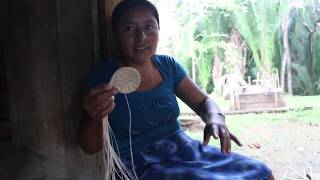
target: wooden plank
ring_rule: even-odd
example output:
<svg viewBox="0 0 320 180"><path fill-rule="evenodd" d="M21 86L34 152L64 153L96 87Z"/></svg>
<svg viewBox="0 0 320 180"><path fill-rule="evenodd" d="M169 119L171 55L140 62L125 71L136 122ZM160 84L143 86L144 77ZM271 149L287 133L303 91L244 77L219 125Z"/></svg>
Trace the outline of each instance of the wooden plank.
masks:
<svg viewBox="0 0 320 180"><path fill-rule="evenodd" d="M229 111L225 111L224 114L227 115L243 114L254 113L279 113L288 111L288 109L284 107L280 108L260 108L243 110Z"/></svg>
<svg viewBox="0 0 320 180"><path fill-rule="evenodd" d="M12 44L13 49L11 57L12 59L6 61L10 67L9 68L9 84L10 100L14 106L9 107L11 108L10 117L12 118L14 130L15 142L22 146L27 146L34 149L39 149L39 137L38 128L34 128L33 122L36 117L36 112L32 103L36 98L36 97L33 79L35 79L34 74L34 70L32 66L32 59L30 55L30 29L29 25L30 15L30 10L29 1L25 0L16 4L12 3L13 14L12 12L13 21Z"/></svg>
<svg viewBox="0 0 320 180"><path fill-rule="evenodd" d="M267 108L271 108L283 107L285 106L284 103L280 102L278 102L278 106L276 107L275 106L274 102L267 102L263 103L245 103L244 105L244 103L240 105L240 110L258 109Z"/></svg>
<svg viewBox="0 0 320 180"><path fill-rule="evenodd" d="M86 155L83 153L78 144L76 136L79 122L82 118L82 95L83 85L86 75L93 66L100 55L97 52L96 30L97 14L92 14L98 12L96 2L84 0L71 0L67 1L63 0L57 0L57 20L58 47L59 57L57 61L59 65L59 86L61 94L61 107L63 108L62 127L63 125L62 133L64 141L64 155L69 158L58 159L69 165L78 169L93 171L97 173L98 169L94 157Z"/></svg>
<svg viewBox="0 0 320 180"><path fill-rule="evenodd" d="M295 109L289 109L285 107L280 107L282 108L258 108L246 110L227 111L223 111L224 115L233 115L240 114L257 113L279 113L288 111L292 111ZM180 119L183 121L187 120L188 123L188 120L192 120L199 121L200 124L202 124L202 122L199 116L194 113L181 113L178 119ZM304 110L310 109L309 108L309 107L304 108Z"/></svg>
<svg viewBox="0 0 320 180"><path fill-rule="evenodd" d="M32 119L34 128L38 133L38 137L33 137L39 141L39 146L34 150L40 154L44 154L50 157L58 156L59 157L63 157L61 144L63 144L63 127L61 122L63 109L61 107L61 94L59 84L59 64L57 63L58 53L57 27L56 16L57 16L56 9L56 2L48 0L34 0L29 3L30 11L29 15L30 49L30 61L33 71L32 86L33 84L34 91L33 91L35 98L32 102L28 102L33 106L36 116Z"/></svg>
<svg viewBox="0 0 320 180"><path fill-rule="evenodd" d="M276 92L278 93L282 93L282 92L281 88L272 88L259 85L247 85L249 86L244 86L239 88L239 89L235 90L238 92L236 93L240 95L244 95L261 94L271 94Z"/></svg>
<svg viewBox="0 0 320 180"><path fill-rule="evenodd" d="M25 1L13 2L14 29L11 56L8 66L10 83L9 84L10 98L12 105L10 115L13 119L13 128L17 143L30 149L60 162L74 168L92 171L96 171L97 167L94 158L86 155L81 151L75 138L78 122L81 118L81 89L84 78L94 63L96 54L96 47L94 39L94 32L91 1L80 0L64 1L37 0L31 1L23 0Z"/></svg>
<svg viewBox="0 0 320 180"><path fill-rule="evenodd" d="M111 57L114 53L116 50L112 32L111 21L112 12L114 8L121 0L101 0L100 8L101 7L103 7L103 9L101 9L102 14L103 13L101 17L101 39L102 39L101 43L102 57L106 58L107 57Z"/></svg>
<svg viewBox="0 0 320 180"><path fill-rule="evenodd" d="M18 116L16 102L16 94L17 90L16 83L17 85L16 79L15 62L16 56L20 55L16 43L15 38L16 31L21 30L19 26L14 26L18 29L13 28L16 21L13 21L14 17L14 14L16 14L16 8L13 8L12 3L7 3L10 2L5 0L0 2L5 4L0 4L1 12L6 12L4 16L0 15L0 20L4 25L4 26L7 31L5 35L3 33L4 53L5 68L6 76L7 84L6 84L8 92L8 100L10 100L10 104L8 106L10 116L10 120L13 128L12 132L16 135L12 136L12 141L18 144L19 140L18 135L20 132L19 126L17 124L18 120ZM26 11L26 8L18 12L22 13ZM25 45L27 43L23 42L21 44ZM20 1L21 5L25 4Z"/></svg>
<svg viewBox="0 0 320 180"><path fill-rule="evenodd" d="M268 107L266 108L273 107L284 107L285 105L286 104L282 101L277 101L277 103L273 102L268 102L252 103L244 103L240 104L240 109L244 109L247 108L245 109L252 107L252 108L259 107Z"/></svg>
<svg viewBox="0 0 320 180"><path fill-rule="evenodd" d="M273 93L269 93L271 94L260 94L244 95L239 95L240 104L241 103L253 103L266 102L270 102L275 101L275 94ZM278 95L277 98L280 101L282 101L282 96Z"/></svg>

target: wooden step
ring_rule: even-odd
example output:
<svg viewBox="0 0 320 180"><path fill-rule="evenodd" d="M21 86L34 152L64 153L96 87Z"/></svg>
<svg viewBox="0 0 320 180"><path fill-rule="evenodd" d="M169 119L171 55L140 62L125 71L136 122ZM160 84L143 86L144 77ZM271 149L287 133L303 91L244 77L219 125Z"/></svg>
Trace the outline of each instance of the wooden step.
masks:
<svg viewBox="0 0 320 180"><path fill-rule="evenodd" d="M262 109L266 109L275 108L284 107L285 105L283 101L278 101L276 105L274 102L255 103L254 104L252 103L241 103L240 105L240 109L238 110L247 110Z"/></svg>

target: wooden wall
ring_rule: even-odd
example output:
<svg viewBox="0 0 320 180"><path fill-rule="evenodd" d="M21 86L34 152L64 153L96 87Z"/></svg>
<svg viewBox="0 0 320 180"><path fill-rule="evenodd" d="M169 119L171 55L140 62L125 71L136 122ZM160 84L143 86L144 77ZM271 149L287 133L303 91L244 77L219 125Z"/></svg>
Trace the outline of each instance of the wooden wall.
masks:
<svg viewBox="0 0 320 180"><path fill-rule="evenodd" d="M71 168L87 172L93 176L89 179L95 179L98 171L94 156L84 154L77 143L76 136L79 121L82 117L81 99L82 95L82 86L86 75L95 63L101 61L101 57L109 57L114 50L111 31L110 20L112 9L121 0L94 0L90 1L84 0L23 0L19 1L1 0L0 5L6 9L6 18L2 15L4 11L0 11L1 19L9 19L10 23L1 22L0 35L4 43L4 54L7 74L10 105L10 115L13 131L13 142L18 146L26 148Z"/></svg>
<svg viewBox="0 0 320 180"><path fill-rule="evenodd" d="M101 12L101 27L100 25L101 31L101 45L102 49L101 53L102 57L106 58L110 57L115 53L117 49L114 43L114 41L111 28L111 20L112 12L114 8L121 0L101 0L100 3L100 7L102 8L100 12Z"/></svg>
<svg viewBox="0 0 320 180"><path fill-rule="evenodd" d="M10 19L8 18L9 14L9 9L7 8L9 4L9 0L1 0L0 3L0 35L0 142L10 141L11 135L11 126L10 122L8 118L8 90L6 84L6 78L5 63L4 44L8 41L7 37L8 37L10 31L11 30L6 27L8 27L10 23Z"/></svg>
<svg viewBox="0 0 320 180"><path fill-rule="evenodd" d="M7 36L8 37L10 33L10 29L8 28L10 23L9 14L9 9L7 8L5 8L9 6L9 0L0 0L0 45L0 113L2 112L1 107L3 107L6 102L6 97L4 97L4 93L7 91L5 85L6 78L4 77L6 76L5 67L4 57L5 55L4 53L5 49L4 45L8 40Z"/></svg>
<svg viewBox="0 0 320 180"><path fill-rule="evenodd" d="M96 174L98 170L94 156L89 156L83 153L79 147L76 138L76 133L79 121L82 117L81 106L82 86L86 75L93 65L100 60L99 28L98 23L98 1L76 0L23 0L19 1L7 1L10 9L10 22L8 39L5 44L5 53L10 103L10 113L13 129L13 139L14 143L57 161L67 166Z"/></svg>

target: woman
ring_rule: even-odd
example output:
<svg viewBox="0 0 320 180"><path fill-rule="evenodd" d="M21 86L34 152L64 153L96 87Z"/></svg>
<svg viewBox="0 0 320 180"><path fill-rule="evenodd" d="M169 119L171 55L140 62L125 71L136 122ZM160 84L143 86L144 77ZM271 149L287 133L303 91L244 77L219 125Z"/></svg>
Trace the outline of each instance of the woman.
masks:
<svg viewBox="0 0 320 180"><path fill-rule="evenodd" d="M90 73L86 85L86 95L84 99L84 107L87 117L79 129L79 142L84 151L90 154L100 151L102 147L102 118L109 115L109 122L115 135L114 141L117 142L117 149L122 160L128 169L132 170L128 130L129 121L128 110L124 94L118 93L117 89L108 84L112 75L119 67L128 66L135 68L140 73L141 82L136 92L127 95L131 107L132 117L132 145L134 169L140 179L170 179L174 180L185 179L191 180L224 179L273 179L271 172L263 163L231 152L231 140L240 145L239 141L228 129L225 124L223 115L214 101L198 88L186 74L182 67L172 57L155 55L159 36L159 19L156 7L147 0L123 0L115 8L112 17L113 33L120 51L120 55L116 56L108 61L99 65ZM180 98L198 114L206 124L204 131L204 139L203 144L187 136L183 131L178 121L179 111L176 96ZM211 136L220 140L221 150L214 147L207 146Z"/></svg>

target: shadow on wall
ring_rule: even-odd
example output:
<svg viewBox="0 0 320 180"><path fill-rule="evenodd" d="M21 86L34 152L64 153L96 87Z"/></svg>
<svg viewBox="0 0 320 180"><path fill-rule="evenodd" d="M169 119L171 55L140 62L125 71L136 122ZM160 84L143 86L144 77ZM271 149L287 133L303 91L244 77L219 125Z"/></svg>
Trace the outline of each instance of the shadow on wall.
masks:
<svg viewBox="0 0 320 180"><path fill-rule="evenodd" d="M0 179L3 180L78 180L99 179L99 177L95 175L91 174L86 174L85 172L77 170L63 165L57 161L48 158L28 150L24 148L20 148L15 146L10 143L5 143L1 142L0 145L1 152L0 155Z"/></svg>

